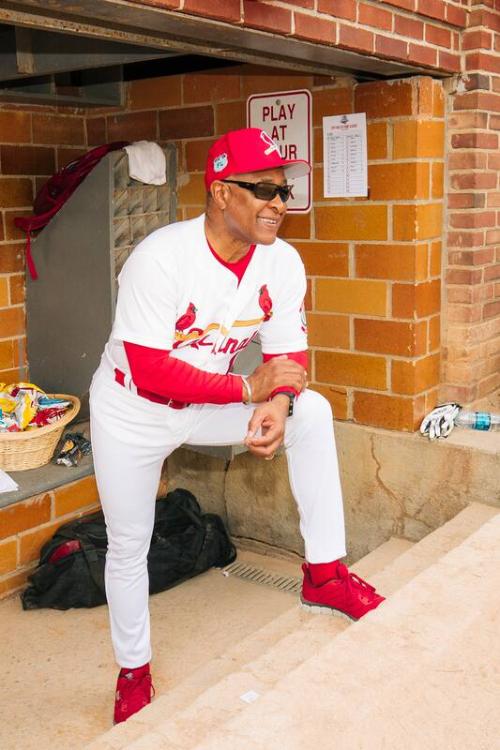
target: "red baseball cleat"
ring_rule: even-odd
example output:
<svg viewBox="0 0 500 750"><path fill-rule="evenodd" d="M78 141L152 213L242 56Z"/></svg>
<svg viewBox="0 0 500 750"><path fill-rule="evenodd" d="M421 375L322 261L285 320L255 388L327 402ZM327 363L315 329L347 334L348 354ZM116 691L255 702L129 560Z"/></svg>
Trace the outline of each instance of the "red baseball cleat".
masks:
<svg viewBox="0 0 500 750"><path fill-rule="evenodd" d="M353 620L358 620L369 611L376 608L385 598L376 593L375 588L353 573L349 573L348 567L341 563L337 563L335 577L319 585L314 585L310 572L309 566L306 562L302 567L304 575L301 598L302 603L307 607L334 610L346 615Z"/></svg>
<svg viewBox="0 0 500 750"><path fill-rule="evenodd" d="M123 722L149 704L154 693L150 671L149 663L141 667L134 669L121 668L117 682L114 713L114 724Z"/></svg>

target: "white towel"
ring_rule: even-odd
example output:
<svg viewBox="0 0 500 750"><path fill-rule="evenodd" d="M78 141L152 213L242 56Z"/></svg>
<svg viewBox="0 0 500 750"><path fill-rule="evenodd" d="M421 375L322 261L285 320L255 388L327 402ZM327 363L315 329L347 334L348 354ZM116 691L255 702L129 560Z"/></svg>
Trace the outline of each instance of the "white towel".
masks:
<svg viewBox="0 0 500 750"><path fill-rule="evenodd" d="M128 155L130 177L146 184L161 185L166 183L166 158L161 148L157 143L143 140L135 142L125 148Z"/></svg>

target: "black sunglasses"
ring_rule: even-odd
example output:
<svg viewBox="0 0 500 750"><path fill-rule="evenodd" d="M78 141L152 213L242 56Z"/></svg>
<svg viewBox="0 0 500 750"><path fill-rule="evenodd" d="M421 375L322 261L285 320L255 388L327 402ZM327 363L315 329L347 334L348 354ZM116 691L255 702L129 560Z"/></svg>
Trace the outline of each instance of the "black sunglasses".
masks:
<svg viewBox="0 0 500 750"><path fill-rule="evenodd" d="M261 182L256 183L233 180L225 179L220 182L235 184L252 192L256 198L260 200L271 201L278 195L283 203L287 202L291 196L292 192L293 186L289 185L277 185L273 183Z"/></svg>

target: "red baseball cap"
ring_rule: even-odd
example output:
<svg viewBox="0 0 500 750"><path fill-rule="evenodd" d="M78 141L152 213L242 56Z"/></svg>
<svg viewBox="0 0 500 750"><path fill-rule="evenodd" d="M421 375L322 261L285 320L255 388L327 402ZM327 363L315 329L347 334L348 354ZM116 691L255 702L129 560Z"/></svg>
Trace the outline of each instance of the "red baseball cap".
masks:
<svg viewBox="0 0 500 750"><path fill-rule="evenodd" d="M287 178L294 178L303 176L309 173L311 168L309 163L304 160L286 160L281 157L278 144L271 138L269 134L259 128L245 128L238 130L230 131L217 140L209 150L205 173L205 184L208 191L213 180L223 180L229 176L278 168L283 168Z"/></svg>

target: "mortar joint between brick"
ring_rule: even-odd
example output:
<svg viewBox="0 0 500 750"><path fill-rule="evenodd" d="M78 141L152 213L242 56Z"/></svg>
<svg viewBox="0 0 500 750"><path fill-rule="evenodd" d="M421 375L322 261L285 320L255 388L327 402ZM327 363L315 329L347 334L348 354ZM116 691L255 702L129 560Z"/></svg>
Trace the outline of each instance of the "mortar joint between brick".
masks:
<svg viewBox="0 0 500 750"><path fill-rule="evenodd" d="M353 279L356 278L356 274L355 251L355 241L349 243L348 248L348 277Z"/></svg>
<svg viewBox="0 0 500 750"><path fill-rule="evenodd" d="M481 133L491 134L491 127L487 126L483 128L478 126L466 126L462 127L454 127L451 131L451 135L464 132L472 134ZM465 114L473 112L475 111L471 110L463 110L460 112ZM487 112L490 117L494 116L499 113ZM476 149L479 151L486 151L489 149Z"/></svg>
<svg viewBox="0 0 500 750"><path fill-rule="evenodd" d="M392 161L394 158L393 153L394 155L394 133L393 122L387 122L387 157L388 161Z"/></svg>
<svg viewBox="0 0 500 750"><path fill-rule="evenodd" d="M349 345L349 350L354 351L355 344L354 325L354 316L349 314L348 319L348 323Z"/></svg>
<svg viewBox="0 0 500 750"><path fill-rule="evenodd" d="M393 212L393 206L390 202L387 206L387 241L392 243L393 239L393 219L394 221Z"/></svg>

